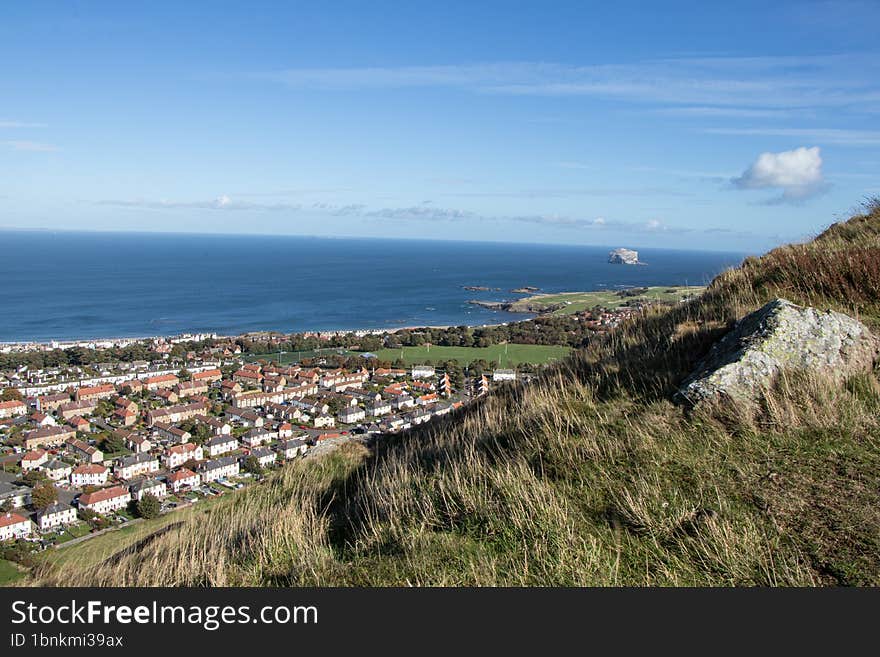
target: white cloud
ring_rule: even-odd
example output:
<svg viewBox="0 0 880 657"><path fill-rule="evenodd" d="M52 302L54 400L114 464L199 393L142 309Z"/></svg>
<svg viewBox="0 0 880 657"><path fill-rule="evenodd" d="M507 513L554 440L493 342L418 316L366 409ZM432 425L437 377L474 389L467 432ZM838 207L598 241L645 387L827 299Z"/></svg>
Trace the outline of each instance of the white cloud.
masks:
<svg viewBox="0 0 880 657"><path fill-rule="evenodd" d="M822 160L819 147L801 147L793 150L776 153L764 152L757 159L740 177L732 179L732 183L739 189L782 189L782 196L775 201L797 201L814 195L824 190L825 184L822 168Z"/></svg>
<svg viewBox="0 0 880 657"><path fill-rule="evenodd" d="M771 136L801 138L847 146L880 146L880 131L842 129L832 128L741 128L710 128L702 131L709 134L715 134L741 136Z"/></svg>
<svg viewBox="0 0 880 657"><path fill-rule="evenodd" d="M50 152L59 151L58 147L53 145L39 142L19 140L11 140L3 142L8 146L17 151L42 152Z"/></svg>
<svg viewBox="0 0 880 657"><path fill-rule="evenodd" d="M478 93L554 96L588 96L639 102L658 103L673 107L696 106L691 112L695 114L749 118L776 116L816 107L844 107L853 112L880 102L880 57L868 54L791 57L711 57L646 60L634 63L575 66L541 62L510 62L425 66L325 68L300 68L252 74L251 78L275 82L296 88L330 90L399 89L429 87L457 89Z"/></svg>
<svg viewBox="0 0 880 657"><path fill-rule="evenodd" d="M34 128L42 128L47 127L46 124L40 123L5 120L0 120L0 129L11 129Z"/></svg>

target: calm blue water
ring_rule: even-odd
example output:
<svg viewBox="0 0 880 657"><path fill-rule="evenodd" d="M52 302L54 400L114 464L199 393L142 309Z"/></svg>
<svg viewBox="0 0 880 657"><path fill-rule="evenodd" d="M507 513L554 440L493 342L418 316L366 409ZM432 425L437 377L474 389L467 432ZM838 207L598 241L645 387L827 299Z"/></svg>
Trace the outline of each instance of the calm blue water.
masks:
<svg viewBox="0 0 880 657"><path fill-rule="evenodd" d="M518 298L508 290L529 284L548 292L587 290L618 286L704 284L724 268L739 263L744 254L638 249L647 266L608 265L608 247L252 236L218 236L0 231L0 341L15 341L165 335L208 330L228 335L257 330L298 331L456 324L477 325L515 320L517 315L486 310L466 303L471 298L494 300ZM503 292L472 292L461 288L467 284L501 288Z"/></svg>

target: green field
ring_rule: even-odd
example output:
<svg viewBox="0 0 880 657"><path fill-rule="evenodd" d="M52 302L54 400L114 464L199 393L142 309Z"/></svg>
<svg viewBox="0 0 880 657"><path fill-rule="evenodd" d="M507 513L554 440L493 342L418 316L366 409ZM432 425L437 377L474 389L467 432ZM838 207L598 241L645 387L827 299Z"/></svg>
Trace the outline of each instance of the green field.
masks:
<svg viewBox="0 0 880 657"><path fill-rule="evenodd" d="M681 299L702 294L706 287L694 286L657 286L647 288L645 293L634 296L622 296L618 295L619 290L610 290L587 292L577 292L537 295L526 298L513 303L509 309L513 312L534 312L537 306L552 306L565 303L564 307L555 310L550 314L571 314L583 311L597 306L601 306L610 309L622 306L629 301L646 301L678 303Z"/></svg>
<svg viewBox="0 0 880 657"><path fill-rule="evenodd" d="M0 559L0 586L11 586L19 579L25 576L26 572L20 571L16 564L6 560Z"/></svg>
<svg viewBox="0 0 880 657"><path fill-rule="evenodd" d="M283 365L298 362L305 358L312 358L339 354L344 355L348 355L354 353L342 348L322 348L322 349L299 351L271 352L258 354L254 353L245 354L242 359L246 362L254 362L262 359L275 362Z"/></svg>
<svg viewBox="0 0 880 657"><path fill-rule="evenodd" d="M563 358L572 350L567 346L559 346L510 344L500 344L484 348L474 347L429 346L405 347L398 349L383 349L375 352L379 359L392 361L401 358L408 365L424 363L428 361L436 362L455 360L464 365L473 361L481 359L501 367L511 367L522 363L543 364Z"/></svg>

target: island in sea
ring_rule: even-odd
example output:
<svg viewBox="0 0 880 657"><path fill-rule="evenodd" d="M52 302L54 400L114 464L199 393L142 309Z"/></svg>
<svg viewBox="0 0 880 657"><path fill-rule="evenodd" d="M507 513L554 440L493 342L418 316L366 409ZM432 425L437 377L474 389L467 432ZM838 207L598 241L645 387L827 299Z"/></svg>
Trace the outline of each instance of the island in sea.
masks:
<svg viewBox="0 0 880 657"><path fill-rule="evenodd" d="M638 252L634 250L623 248L617 248L610 252L608 262L612 264L620 264L633 265L644 264L638 260Z"/></svg>

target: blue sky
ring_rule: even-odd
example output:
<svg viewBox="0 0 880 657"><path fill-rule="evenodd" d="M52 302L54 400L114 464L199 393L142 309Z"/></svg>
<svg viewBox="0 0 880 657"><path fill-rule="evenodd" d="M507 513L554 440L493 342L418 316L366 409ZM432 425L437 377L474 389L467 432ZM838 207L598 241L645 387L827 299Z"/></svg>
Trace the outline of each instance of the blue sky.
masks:
<svg viewBox="0 0 880 657"><path fill-rule="evenodd" d="M0 7L0 227L28 228L332 235L547 242L756 251L813 234L880 190L880 50L876 40L880 2L802 2L654 3L473 2L123 3L33 1Z"/></svg>

